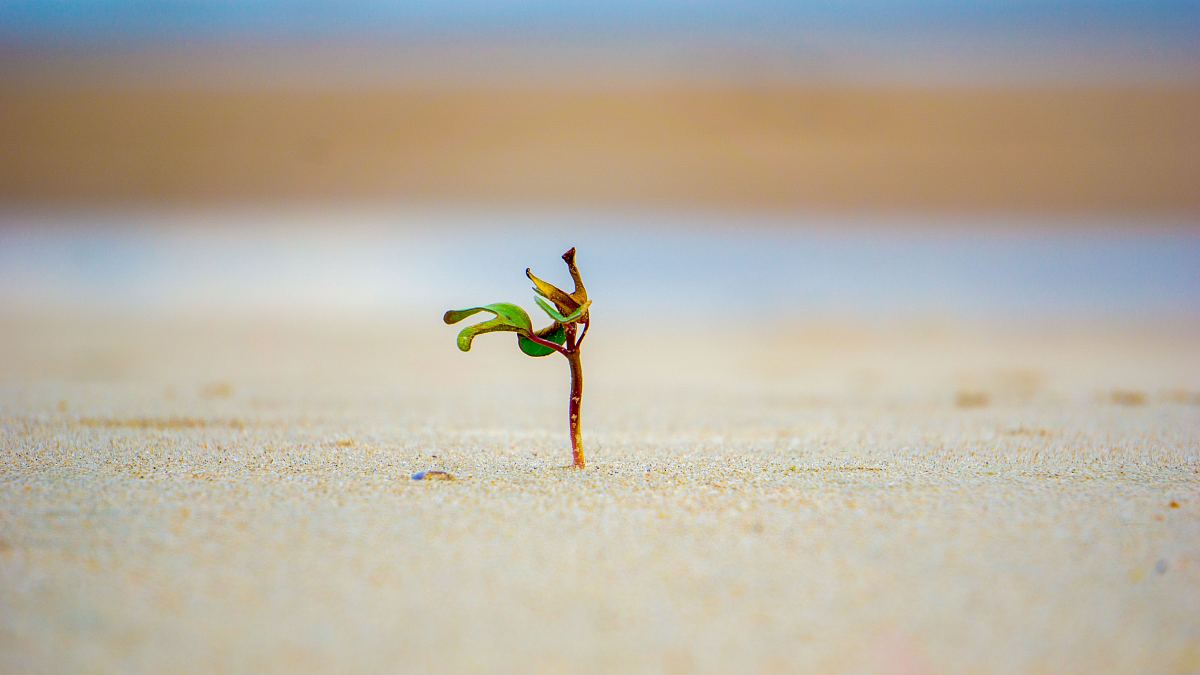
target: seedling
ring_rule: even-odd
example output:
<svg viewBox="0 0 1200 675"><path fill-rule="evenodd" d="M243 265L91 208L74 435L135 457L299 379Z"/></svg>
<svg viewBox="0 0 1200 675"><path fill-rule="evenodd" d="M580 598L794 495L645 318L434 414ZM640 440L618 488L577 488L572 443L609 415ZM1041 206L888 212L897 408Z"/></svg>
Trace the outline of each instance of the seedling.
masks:
<svg viewBox="0 0 1200 675"><path fill-rule="evenodd" d="M495 332L516 332L518 349L532 357L543 357L558 352L569 362L571 380L568 418L574 467L582 469L586 466L580 426L580 410L583 387L583 379L580 350L590 324L589 308L591 303L575 263L576 249L572 248L562 255L575 286L574 292L568 293L538 278L527 267L526 275L533 283L536 304L550 317L552 324L540 330L534 330L530 317L520 306L508 303L498 303L445 312L443 319L446 324L454 324L477 313L486 312L495 315L493 319L465 328L458 334L457 343L460 350L469 351L474 338L481 334Z"/></svg>

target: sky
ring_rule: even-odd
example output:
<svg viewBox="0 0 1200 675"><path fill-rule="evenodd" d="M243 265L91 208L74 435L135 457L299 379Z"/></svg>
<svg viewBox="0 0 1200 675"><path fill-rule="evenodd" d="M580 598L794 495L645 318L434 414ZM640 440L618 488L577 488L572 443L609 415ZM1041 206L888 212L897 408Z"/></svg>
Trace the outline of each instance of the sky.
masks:
<svg viewBox="0 0 1200 675"><path fill-rule="evenodd" d="M436 0L424 2L277 0L7 0L0 4L0 23L7 41L120 41L241 36L307 37L344 34L465 33L499 34L524 31L611 32L696 31L700 32L843 29L882 31L917 28L967 31L1037 28L1069 32L1107 27L1140 32L1173 39L1200 34L1200 2L1181 0L1062 0L1055 2L1031 0L848 0L806 3L771 0L714 1L710 0L611 0L607 2L568 0L530 0L511 2L480 0Z"/></svg>
<svg viewBox="0 0 1200 675"><path fill-rule="evenodd" d="M119 73L143 73L155 60L131 65L119 60L113 68L92 61L96 57L184 54L183 70L172 70L169 80L187 76L193 65L226 57L244 65L245 71L274 82L298 73L325 82L428 77L450 79L509 74L558 77L583 72L637 75L640 71L686 78L862 79L888 82L1185 80L1200 72L1200 0L842 0L804 3L779 0L576 0L390 2L384 0L5 0L0 2L0 74L40 72L41 65L57 64L58 71L108 68ZM243 71L243 66L217 65L221 72Z"/></svg>

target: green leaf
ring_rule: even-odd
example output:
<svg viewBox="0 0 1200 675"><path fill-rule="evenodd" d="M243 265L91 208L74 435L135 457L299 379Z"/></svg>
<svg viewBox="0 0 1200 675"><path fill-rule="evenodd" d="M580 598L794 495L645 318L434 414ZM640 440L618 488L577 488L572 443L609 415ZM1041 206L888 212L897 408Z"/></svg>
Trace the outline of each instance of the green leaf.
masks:
<svg viewBox="0 0 1200 675"><path fill-rule="evenodd" d="M535 296L535 301L542 310L547 314L556 322L562 324L572 323L580 320L587 311L591 303L589 299L572 312L565 316L558 312L556 308L542 298Z"/></svg>
<svg viewBox="0 0 1200 675"><path fill-rule="evenodd" d="M488 312L494 315L493 319L465 328L458 334L457 343L460 350L469 351L474 338L479 335L492 332L505 332L532 333L532 323L526 312L519 306L508 303L493 303L486 306L447 311L442 318L446 324L453 324L480 312Z"/></svg>
<svg viewBox="0 0 1200 675"><path fill-rule="evenodd" d="M542 357L554 353L553 349L544 346L530 340L524 336L518 334L518 343L521 350L526 354L533 357ZM561 345L565 343L566 337L565 327L557 323L537 333L538 337L555 343Z"/></svg>

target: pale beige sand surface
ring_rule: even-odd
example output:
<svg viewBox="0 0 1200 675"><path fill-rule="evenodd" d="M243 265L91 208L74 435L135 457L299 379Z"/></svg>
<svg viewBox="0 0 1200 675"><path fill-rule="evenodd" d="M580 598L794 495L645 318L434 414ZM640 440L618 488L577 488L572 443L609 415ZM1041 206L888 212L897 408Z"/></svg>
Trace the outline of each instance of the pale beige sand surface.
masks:
<svg viewBox="0 0 1200 675"><path fill-rule="evenodd" d="M6 315L0 336L0 667L3 672L817 672L1200 672L1200 329L1178 324L1001 329L945 325L798 325L741 334L698 334L669 351L665 339L601 328L590 338L584 426L592 465L584 474L561 468L569 460L563 423L565 363L523 359L504 337L464 355L453 349L452 332L364 322L38 319ZM454 472L454 482L414 482L410 474L429 468Z"/></svg>

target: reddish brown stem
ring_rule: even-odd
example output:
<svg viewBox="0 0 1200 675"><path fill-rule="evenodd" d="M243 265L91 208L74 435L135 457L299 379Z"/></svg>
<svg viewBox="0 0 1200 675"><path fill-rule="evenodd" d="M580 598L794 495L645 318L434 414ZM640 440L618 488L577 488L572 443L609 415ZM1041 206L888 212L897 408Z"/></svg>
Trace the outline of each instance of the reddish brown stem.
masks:
<svg viewBox="0 0 1200 675"><path fill-rule="evenodd" d="M549 341L539 337L532 333L522 333L523 337L531 341L544 347L549 348L565 356L567 355L566 350L561 346L551 341Z"/></svg>
<svg viewBox="0 0 1200 675"><path fill-rule="evenodd" d="M566 339L564 355L570 364L571 384L568 411L569 432L571 438L573 461L573 466L578 469L584 469L586 464L582 440L581 425L581 403L583 387L582 365L576 337L577 328L575 324L571 324L566 327Z"/></svg>
<svg viewBox="0 0 1200 675"><path fill-rule="evenodd" d="M571 437L573 460L574 468L582 469L586 467L580 423L581 403L583 384L583 376L580 355L579 351L569 351L566 356L570 365L571 377L571 383L569 407L569 428Z"/></svg>

